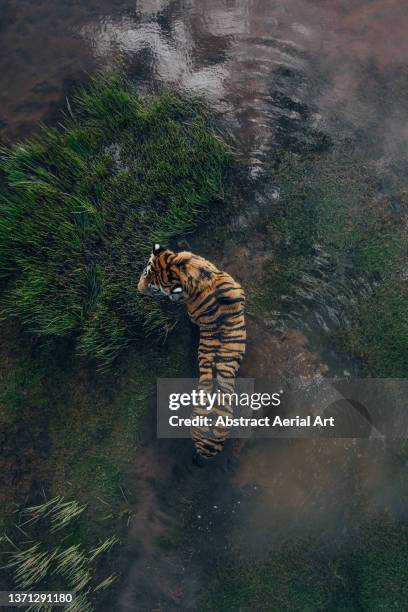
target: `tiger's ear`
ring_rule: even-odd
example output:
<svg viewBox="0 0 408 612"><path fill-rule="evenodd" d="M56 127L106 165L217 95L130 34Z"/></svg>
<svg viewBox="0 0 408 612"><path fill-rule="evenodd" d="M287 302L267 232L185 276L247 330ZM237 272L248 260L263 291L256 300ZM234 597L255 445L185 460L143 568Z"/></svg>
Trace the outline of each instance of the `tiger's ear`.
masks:
<svg viewBox="0 0 408 612"><path fill-rule="evenodd" d="M160 253L166 249L163 247L158 243L154 243L152 249L152 254L156 256L160 254Z"/></svg>

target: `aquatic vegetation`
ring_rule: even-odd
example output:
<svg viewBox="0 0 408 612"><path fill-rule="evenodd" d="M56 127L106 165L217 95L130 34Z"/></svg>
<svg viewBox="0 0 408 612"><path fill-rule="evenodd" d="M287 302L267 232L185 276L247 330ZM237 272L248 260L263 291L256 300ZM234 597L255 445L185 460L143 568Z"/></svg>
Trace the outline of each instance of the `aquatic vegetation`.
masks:
<svg viewBox="0 0 408 612"><path fill-rule="evenodd" d="M345 151L328 158L305 157L301 160L288 154L278 156L270 171L278 197L273 204L273 214L265 224L265 232L271 244L271 272L265 283L253 292L250 308L259 313L272 313L275 320L302 327L312 338L318 329L321 336L328 332L328 344L336 342L338 348L358 358L361 373L376 376L396 377L408 375L408 296L403 281L406 258L405 240L399 214L395 214L395 201L400 195L399 207L406 206L403 190L399 193L398 184L394 185L391 196L381 184L381 178Z"/></svg>
<svg viewBox="0 0 408 612"><path fill-rule="evenodd" d="M89 87L78 92L70 104L63 125L58 129L43 129L38 136L2 151L0 165L5 184L0 193L0 255L1 311L3 318L16 317L34 334L50 341L69 336L75 339L77 352L98 361L101 366L107 366L131 342L135 341L147 331L165 333L171 326L169 316L153 300L143 300L136 290L136 283L154 240L166 243L193 230L213 206L225 198L226 174L231 158L231 151L214 128L209 114L199 101L184 99L168 92L145 98L138 96L130 83L119 77L98 77Z"/></svg>
<svg viewBox="0 0 408 612"><path fill-rule="evenodd" d="M263 609L267 601L268 609L291 610L323 610L332 609L331 590L333 586L327 566L323 561L317 562L313 554L313 544L305 539L301 541L293 541L289 544L277 546L275 551L251 559L249 555L245 560L237 555L237 561L227 563L222 566L217 564L217 572L214 576L214 582L207 597L203 599L201 609L215 612L239 610L246 611Z"/></svg>
<svg viewBox="0 0 408 612"><path fill-rule="evenodd" d="M405 524L386 515L378 519L363 525L350 559L344 558L343 566L349 565L349 572L343 571L343 575L353 578L356 582L355 589L358 603L360 608L368 610L399 610L405 607L408 595L408 532ZM406 493L406 483L404 489Z"/></svg>
<svg viewBox="0 0 408 612"><path fill-rule="evenodd" d="M20 522L16 525L13 539L6 533L0 541L7 561L4 569L10 571L13 578L15 588L23 590L50 590L54 584L57 590L74 592L76 596L73 602L65 608L71 612L90 612L94 609L92 604L93 596L111 586L117 575L111 574L100 579L101 575L98 565L99 559L110 551L120 540L115 536L109 537L91 548L82 542L76 542L76 522L87 507L74 500L66 500L60 495L41 504L23 509L19 516ZM44 606L44 604L33 604L27 609L33 612L37 610L52 610L52 606ZM59 535L58 540L54 539L57 531Z"/></svg>
<svg viewBox="0 0 408 612"><path fill-rule="evenodd" d="M201 609L213 612L240 610L244 611L265 609L265 602L268 602L268 609L303 611L328 610L399 610L404 608L408 593L407 568L408 542L406 529L386 514L371 521L356 521L352 543L344 546L322 548L317 537L307 536L276 543L273 550L253 559L237 554L234 560L217 564L209 592L203 599Z"/></svg>
<svg viewBox="0 0 408 612"><path fill-rule="evenodd" d="M350 328L342 337L342 343L345 348L351 350L363 360L364 370L373 376L395 378L404 378L408 376L408 296L405 287L395 281L376 288L367 302L361 298L358 302L358 308L357 315Z"/></svg>

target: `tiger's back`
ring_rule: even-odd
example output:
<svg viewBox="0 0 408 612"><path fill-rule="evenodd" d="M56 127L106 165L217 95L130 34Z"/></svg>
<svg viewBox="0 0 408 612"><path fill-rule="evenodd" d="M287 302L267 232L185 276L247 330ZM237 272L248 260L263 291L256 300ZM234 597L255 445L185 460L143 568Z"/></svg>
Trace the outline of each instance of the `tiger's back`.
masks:
<svg viewBox="0 0 408 612"><path fill-rule="evenodd" d="M241 286L228 273L221 271L212 263L202 257L186 251L175 253L156 244L147 267L141 277L138 287L140 291L151 295L158 291L165 294L173 301L184 301L190 318L200 329L200 340L198 353L200 388L207 392L218 390L224 393L232 393L234 386L234 380L245 352L246 334L244 310L245 304L245 295ZM221 450L228 435L228 427L214 427L208 428L192 428L192 435L199 457L209 458L215 455ZM232 415L232 408L228 403L213 409L214 416ZM208 414L206 406L198 406L193 409L194 416ZM154 290L148 290L153 285Z"/></svg>

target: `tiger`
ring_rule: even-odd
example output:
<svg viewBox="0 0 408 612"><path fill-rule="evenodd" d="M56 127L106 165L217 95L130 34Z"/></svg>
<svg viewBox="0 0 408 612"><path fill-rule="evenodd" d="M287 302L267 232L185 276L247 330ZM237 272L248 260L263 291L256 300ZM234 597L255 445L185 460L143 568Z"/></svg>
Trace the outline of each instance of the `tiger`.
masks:
<svg viewBox="0 0 408 612"><path fill-rule="evenodd" d="M206 393L212 392L215 388L223 394L232 394L234 387L234 381L244 355L246 346L245 303L245 294L243 288L226 272L220 270L211 262L200 256L188 251L175 252L156 243L138 282L138 292L154 297L168 297L172 302L185 303L190 320L199 327L200 336L198 352L199 380L199 388ZM193 455L193 462L201 467L207 460L215 457L223 448L229 432L227 427L192 427L191 433L195 448ZM212 409L216 416L232 415L232 407L227 401L223 405ZM193 408L193 416L208 414L204 404Z"/></svg>

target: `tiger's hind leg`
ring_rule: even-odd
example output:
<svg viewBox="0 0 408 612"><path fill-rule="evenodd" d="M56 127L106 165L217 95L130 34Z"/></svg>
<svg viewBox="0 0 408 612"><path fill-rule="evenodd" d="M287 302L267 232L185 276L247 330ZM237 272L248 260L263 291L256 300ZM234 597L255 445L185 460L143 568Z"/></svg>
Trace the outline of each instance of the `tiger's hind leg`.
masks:
<svg viewBox="0 0 408 612"><path fill-rule="evenodd" d="M214 392L214 379L216 378L215 365L215 358L220 345L219 340L201 336L198 356L200 376L199 383L199 390L208 393ZM191 433L195 448L193 455L193 463L201 467L204 465L207 460L215 456L222 450L222 446L218 440L214 437L211 427L201 426L199 427L192 427ZM202 404L194 407L192 411L192 417L199 416L209 416L208 401Z"/></svg>
<svg viewBox="0 0 408 612"><path fill-rule="evenodd" d="M229 434L230 429L227 425L217 424L219 425L212 424L211 426L205 427L196 427L192 428L192 435L195 446L195 452L193 458L194 464L202 466L205 460L215 457L218 453L222 451L226 440ZM207 410L207 406L198 407L193 410L194 415L200 414L201 415L210 416L214 421L220 417L232 416L232 408L228 397L225 401L212 407L211 413ZM211 389L214 393L219 390L222 393L231 393L233 390L233 384L229 381L223 380L220 386L220 379L215 370L215 387L211 384Z"/></svg>
<svg viewBox="0 0 408 612"><path fill-rule="evenodd" d="M234 350L228 345L224 347L221 339L207 336L200 337L199 356L200 380L200 388L206 392L214 392L219 391L224 394L232 394L234 390L235 377L240 365L245 348L240 346ZM230 427L225 424L226 417L233 417L233 407L230 400L227 396L219 405L214 406L211 412L211 418L224 417L224 425L220 424L206 427L192 427L192 436L195 446L193 461L196 465L203 465L207 459L213 458L223 449L230 432ZM193 415L208 416L209 412L205 404L193 408Z"/></svg>

